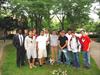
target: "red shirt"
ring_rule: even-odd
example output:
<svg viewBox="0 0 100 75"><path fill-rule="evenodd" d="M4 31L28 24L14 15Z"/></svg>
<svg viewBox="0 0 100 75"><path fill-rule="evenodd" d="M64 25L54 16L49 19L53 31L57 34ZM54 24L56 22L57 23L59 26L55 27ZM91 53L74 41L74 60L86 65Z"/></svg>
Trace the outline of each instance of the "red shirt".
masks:
<svg viewBox="0 0 100 75"><path fill-rule="evenodd" d="M82 50L87 52L88 50L88 48L90 43L90 39L86 34L85 36L81 36L80 41L82 48Z"/></svg>

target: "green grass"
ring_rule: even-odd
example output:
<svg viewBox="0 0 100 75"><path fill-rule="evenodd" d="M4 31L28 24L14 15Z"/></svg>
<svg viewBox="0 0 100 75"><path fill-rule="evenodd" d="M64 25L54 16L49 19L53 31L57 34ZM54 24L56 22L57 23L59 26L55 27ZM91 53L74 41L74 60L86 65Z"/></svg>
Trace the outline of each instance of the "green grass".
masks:
<svg viewBox="0 0 100 75"><path fill-rule="evenodd" d="M4 53L3 63L2 68L2 75L52 75L52 71L60 68L62 70L67 70L67 74L70 75L100 75L100 71L95 63L93 59L91 59L91 65L92 63L91 69L86 69L82 67L83 66L82 63L82 57L81 59L81 68L77 69L71 66L63 65L64 64L60 65L55 64L57 65L45 65L41 67L38 67L34 69L30 70L27 64L26 66L25 66L21 68L20 69L16 67L16 62L15 64L16 60L16 52L15 48L11 45L7 45L5 48Z"/></svg>

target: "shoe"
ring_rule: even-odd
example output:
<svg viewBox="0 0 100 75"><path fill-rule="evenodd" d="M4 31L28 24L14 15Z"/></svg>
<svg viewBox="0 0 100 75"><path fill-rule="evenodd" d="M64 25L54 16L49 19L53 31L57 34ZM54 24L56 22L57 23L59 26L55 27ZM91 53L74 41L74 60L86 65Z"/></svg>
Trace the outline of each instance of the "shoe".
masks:
<svg viewBox="0 0 100 75"><path fill-rule="evenodd" d="M33 68L37 68L37 66L33 65L32 64Z"/></svg>
<svg viewBox="0 0 100 75"><path fill-rule="evenodd" d="M32 69L32 65L30 65L29 68Z"/></svg>
<svg viewBox="0 0 100 75"><path fill-rule="evenodd" d="M42 67L42 65L38 65L41 67Z"/></svg>
<svg viewBox="0 0 100 75"><path fill-rule="evenodd" d="M90 69L90 66L84 66L84 68L89 69Z"/></svg>

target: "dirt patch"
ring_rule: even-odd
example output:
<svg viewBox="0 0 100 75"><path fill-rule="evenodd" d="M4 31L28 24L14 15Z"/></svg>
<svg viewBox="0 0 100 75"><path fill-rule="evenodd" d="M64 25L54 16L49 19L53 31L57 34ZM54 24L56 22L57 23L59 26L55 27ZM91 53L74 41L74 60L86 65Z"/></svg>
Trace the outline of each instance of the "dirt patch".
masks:
<svg viewBox="0 0 100 75"><path fill-rule="evenodd" d="M4 41L2 40L0 40L0 75L2 75L1 72L2 60L3 56L2 58L3 54L3 50L5 46L11 43L10 39L9 41L8 39L4 44Z"/></svg>
<svg viewBox="0 0 100 75"><path fill-rule="evenodd" d="M90 51L91 55L96 62L96 63L100 70L100 43L93 41L91 43L91 47Z"/></svg>

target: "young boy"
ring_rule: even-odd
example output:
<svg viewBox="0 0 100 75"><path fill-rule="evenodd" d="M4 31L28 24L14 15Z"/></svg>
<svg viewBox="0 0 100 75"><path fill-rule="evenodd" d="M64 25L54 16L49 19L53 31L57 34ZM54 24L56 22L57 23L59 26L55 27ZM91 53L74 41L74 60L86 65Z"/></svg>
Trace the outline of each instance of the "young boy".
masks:
<svg viewBox="0 0 100 75"><path fill-rule="evenodd" d="M40 66L44 65L43 64L42 60L43 62L47 56L46 43L47 45L47 39L44 35L44 31L41 31L39 36L38 36L36 40L37 44L38 55Z"/></svg>
<svg viewBox="0 0 100 75"><path fill-rule="evenodd" d="M81 45L79 41L78 36L77 38L74 31L72 31L72 38L70 40L70 46L73 56L73 66L75 66L77 68L81 67L80 66L79 61L79 57L78 52L80 52Z"/></svg>
<svg viewBox="0 0 100 75"><path fill-rule="evenodd" d="M27 37L26 35L25 41L25 45L24 43L25 47L25 48L27 56L30 69L32 69L32 67L35 67L36 69L35 62L35 58L37 57L36 48L36 38L34 37L33 36L32 30L29 30L28 34L29 33ZM31 60L32 57L32 63L31 63L30 59Z"/></svg>
<svg viewBox="0 0 100 75"><path fill-rule="evenodd" d="M65 35L65 31L63 30L61 30L60 33L60 35L58 39L59 41L59 48L60 48L58 52L58 63L61 63L61 53L63 52L64 55L66 59L66 62L63 63L68 64L70 64L69 58L68 55L67 51L68 53L67 47L68 43L68 39Z"/></svg>
<svg viewBox="0 0 100 75"><path fill-rule="evenodd" d="M82 49L84 61L84 67L86 68L90 68L90 57L89 53L90 47L90 37L89 39L88 35L86 35L84 30L80 30L82 31L80 32L82 35L80 39L80 42L82 46Z"/></svg>
<svg viewBox="0 0 100 75"><path fill-rule="evenodd" d="M72 52L70 46L70 40L72 37L72 33L71 35L72 30L70 29L69 28L67 34L66 32L66 36L68 39L68 55L70 63L72 64Z"/></svg>

